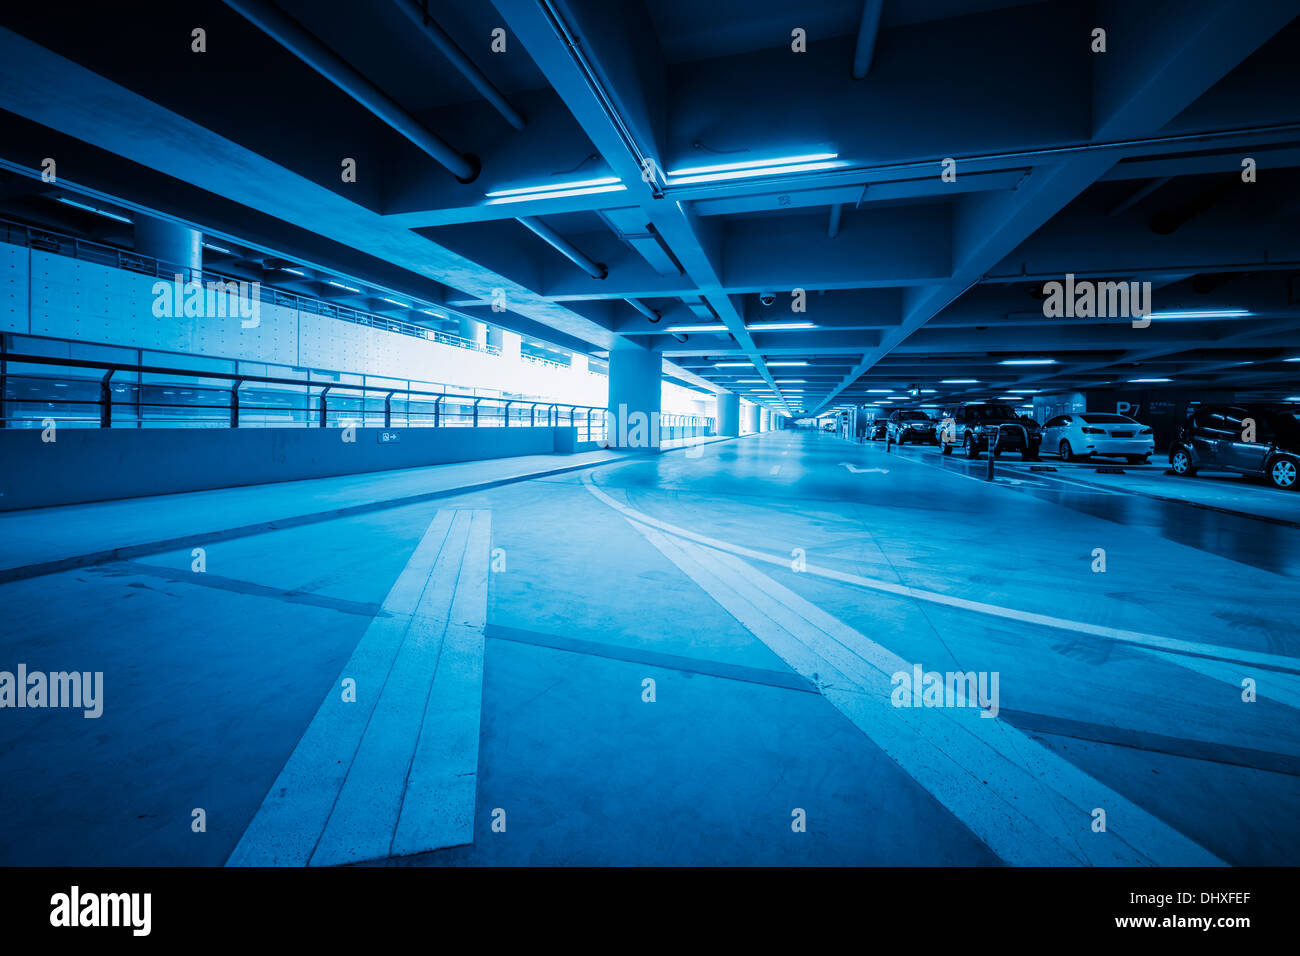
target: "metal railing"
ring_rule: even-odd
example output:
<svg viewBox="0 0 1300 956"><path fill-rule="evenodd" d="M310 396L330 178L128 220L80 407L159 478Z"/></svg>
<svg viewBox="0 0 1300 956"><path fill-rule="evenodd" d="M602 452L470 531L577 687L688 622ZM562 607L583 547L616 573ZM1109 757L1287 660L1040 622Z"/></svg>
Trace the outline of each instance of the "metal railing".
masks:
<svg viewBox="0 0 1300 956"><path fill-rule="evenodd" d="M24 246L68 257L110 266L156 278L172 279L179 274L184 280L210 278L228 282L250 282L206 267L196 276L189 267L95 242L0 218L0 242ZM318 299L287 292L259 283L259 301L373 328L494 355L501 354L500 347L463 338L454 334L353 309Z"/></svg>
<svg viewBox="0 0 1300 956"><path fill-rule="evenodd" d="M575 427L578 442L602 442L605 436L607 409L545 400L479 396L373 384L347 383L22 354L0 354L0 428L42 428L52 421L64 427L377 427Z"/></svg>

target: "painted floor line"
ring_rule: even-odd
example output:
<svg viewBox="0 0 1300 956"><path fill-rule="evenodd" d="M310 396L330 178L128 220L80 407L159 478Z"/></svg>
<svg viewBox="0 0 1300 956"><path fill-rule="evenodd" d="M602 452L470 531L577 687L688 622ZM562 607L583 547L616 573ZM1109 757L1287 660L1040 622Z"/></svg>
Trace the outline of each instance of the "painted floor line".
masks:
<svg viewBox="0 0 1300 956"><path fill-rule="evenodd" d="M382 605L389 616L373 620L329 691L228 860L226 865L279 866L306 866L326 825L353 758L429 578L446 541L452 522L451 511L438 511ZM344 680L355 680L355 702L343 700Z"/></svg>
<svg viewBox="0 0 1300 956"><path fill-rule="evenodd" d="M827 700L977 836L1003 861L1015 865L1222 865L1222 861L1157 818L1016 729L1004 720L986 718L957 691L957 707L907 708L892 706L893 673L912 673L912 665L732 555L702 548L633 520L638 531L794 670L818 684ZM1091 829L1095 807L1107 811L1107 832L1097 833Z"/></svg>
<svg viewBox="0 0 1300 956"><path fill-rule="evenodd" d="M1001 618L1170 652L1259 664L1291 671L1300 671L1300 658L1182 640L1003 607L900 584L807 564L804 573L898 596ZM589 472L582 476L583 484L594 496L626 517L666 532L723 552L785 568L790 566L790 558L769 554L709 537L655 518L618 501L595 485Z"/></svg>
<svg viewBox="0 0 1300 956"><path fill-rule="evenodd" d="M437 513L383 605L385 616L374 619L240 840L226 865L337 865L437 849L472 841L482 683L482 660L490 538L490 512L478 510L442 510ZM343 687L354 680L354 700L344 700Z"/></svg>

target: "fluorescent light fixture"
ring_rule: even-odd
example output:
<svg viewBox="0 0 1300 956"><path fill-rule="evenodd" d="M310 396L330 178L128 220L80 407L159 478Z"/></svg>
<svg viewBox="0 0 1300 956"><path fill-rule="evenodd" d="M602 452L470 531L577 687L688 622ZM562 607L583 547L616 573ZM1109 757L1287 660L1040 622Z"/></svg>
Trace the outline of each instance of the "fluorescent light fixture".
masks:
<svg viewBox="0 0 1300 956"><path fill-rule="evenodd" d="M892 394L894 390L890 389L868 389L867 392L869 394L883 394L887 395Z"/></svg>
<svg viewBox="0 0 1300 956"><path fill-rule="evenodd" d="M326 283L331 286L351 292L358 293L362 290L359 289L334 280L327 280Z"/></svg>
<svg viewBox="0 0 1300 956"><path fill-rule="evenodd" d="M1040 391L1039 389L1012 389L1008 390L1011 394L1019 395L1034 394Z"/></svg>
<svg viewBox="0 0 1300 956"><path fill-rule="evenodd" d="M430 309L421 309L421 313L441 319L445 319L448 317L444 314Z"/></svg>
<svg viewBox="0 0 1300 956"><path fill-rule="evenodd" d="M1128 381L1131 383L1168 383L1174 381L1169 378L1140 378L1138 379L1132 379Z"/></svg>
<svg viewBox="0 0 1300 956"><path fill-rule="evenodd" d="M306 277L306 273L298 269L285 267L283 267L278 271L289 273L303 277Z"/></svg>
<svg viewBox="0 0 1300 956"><path fill-rule="evenodd" d="M113 220L129 224L133 222L131 219L116 213L101 209L79 202L70 199L59 197L57 201Z"/></svg>
<svg viewBox="0 0 1300 956"><path fill-rule="evenodd" d="M382 301L389 303L400 308L409 309L410 305L393 299L388 297L380 297Z"/></svg>
<svg viewBox="0 0 1300 956"><path fill-rule="evenodd" d="M532 193L574 190L620 183L621 179L615 176L594 179L561 183L550 183L490 192L484 194L490 198L495 197L521 195Z"/></svg>
<svg viewBox="0 0 1300 956"><path fill-rule="evenodd" d="M703 324L699 325L678 325L666 327L665 331L670 332L727 332L727 327L723 324Z"/></svg>
<svg viewBox="0 0 1300 956"><path fill-rule="evenodd" d="M746 361L747 362L727 362L715 363L716 368L734 367L737 368L752 368L754 363Z"/></svg>
<svg viewBox="0 0 1300 956"><path fill-rule="evenodd" d="M1300 357L1292 357L1294 358L1289 358L1284 361L1288 362L1300 362Z"/></svg>
<svg viewBox="0 0 1300 956"><path fill-rule="evenodd" d="M940 384L979 384L979 380L969 379L949 379L945 380L941 380Z"/></svg>
<svg viewBox="0 0 1300 956"><path fill-rule="evenodd" d="M1160 312L1149 313L1147 318L1154 319L1162 319L1234 317L1241 317L1253 315L1251 311L1243 309L1229 309L1225 310L1199 310Z"/></svg>
<svg viewBox="0 0 1300 956"><path fill-rule="evenodd" d="M761 379L737 379L736 382L737 384L758 383L763 383L767 380Z"/></svg>
<svg viewBox="0 0 1300 956"><path fill-rule="evenodd" d="M1057 364L1057 360L1049 358L1035 358L1033 359L1013 359L1001 360L998 364L1008 366L1028 366Z"/></svg>
<svg viewBox="0 0 1300 956"><path fill-rule="evenodd" d="M920 389L921 393L926 394L931 394L936 393L937 390L933 389Z"/></svg>
<svg viewBox="0 0 1300 956"><path fill-rule="evenodd" d="M1284 399L1284 401L1289 402L1300 402L1300 396L1292 396Z"/></svg>
<svg viewBox="0 0 1300 956"><path fill-rule="evenodd" d="M776 384L802 384L807 382L803 379L776 379Z"/></svg>
<svg viewBox="0 0 1300 956"><path fill-rule="evenodd" d="M832 168L848 164L836 161L838 153L814 153L758 160L751 160L700 166L684 167L666 172L665 176L676 178L671 185L773 175L785 172L796 172Z"/></svg>
<svg viewBox="0 0 1300 956"><path fill-rule="evenodd" d="M681 177L669 182L672 186L728 180L769 176L793 173L816 171L844 167L848 163L835 161L813 162L739 170Z"/></svg>
<svg viewBox="0 0 1300 956"><path fill-rule="evenodd" d="M784 330L809 329L817 327L812 322L769 322L767 323L753 323L745 326L746 330L751 331L769 331Z"/></svg>
<svg viewBox="0 0 1300 956"><path fill-rule="evenodd" d="M806 361L775 361L773 362L766 362L767 367L793 367L806 366L810 363Z"/></svg>
<svg viewBox="0 0 1300 956"><path fill-rule="evenodd" d="M486 204L493 205L556 198L566 198L576 196L625 191L627 187L621 184L613 184L578 189L556 190L541 192L528 192L517 195L509 195L488 199Z"/></svg>
<svg viewBox="0 0 1300 956"><path fill-rule="evenodd" d="M203 242L201 247L223 254L231 254L231 250L208 242Z"/></svg>

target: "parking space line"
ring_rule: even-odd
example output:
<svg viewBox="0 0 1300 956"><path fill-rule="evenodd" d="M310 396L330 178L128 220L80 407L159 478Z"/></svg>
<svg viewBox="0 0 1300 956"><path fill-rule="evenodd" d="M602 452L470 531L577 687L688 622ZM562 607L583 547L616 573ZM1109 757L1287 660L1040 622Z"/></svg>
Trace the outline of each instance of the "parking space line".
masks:
<svg viewBox="0 0 1300 956"><path fill-rule="evenodd" d="M1004 721L987 717L958 691L955 707L905 708L892 706L893 673L911 673L914 666L735 557L680 540L633 519L632 523L649 541L793 669L816 684L828 701L989 847L1003 861L1016 865L1223 865L1219 858ZM1107 812L1107 831L1095 834L1091 828L1093 810L1099 806Z"/></svg>

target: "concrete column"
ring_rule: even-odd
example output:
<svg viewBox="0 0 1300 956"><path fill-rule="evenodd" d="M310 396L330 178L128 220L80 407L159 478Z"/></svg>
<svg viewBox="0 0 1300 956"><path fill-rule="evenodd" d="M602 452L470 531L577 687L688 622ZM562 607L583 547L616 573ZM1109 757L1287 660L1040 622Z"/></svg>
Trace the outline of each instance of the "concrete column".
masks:
<svg viewBox="0 0 1300 956"><path fill-rule="evenodd" d="M503 333L502 329L495 327L485 326L486 330L486 343L490 346L500 349L502 345Z"/></svg>
<svg viewBox="0 0 1300 956"><path fill-rule="evenodd" d="M718 392L716 396L716 428L718 437L737 437L740 433L740 414L739 396L730 392Z"/></svg>
<svg viewBox="0 0 1300 956"><path fill-rule="evenodd" d="M765 432L766 431L771 430L771 414L770 410L763 408L760 413L760 430Z"/></svg>
<svg viewBox="0 0 1300 956"><path fill-rule="evenodd" d="M168 265L191 270L195 275L202 272L202 234L198 231L177 223L136 214L133 227L135 250L139 254L162 260Z"/></svg>
<svg viewBox="0 0 1300 956"><path fill-rule="evenodd" d="M488 330L485 324L476 320L465 318L460 318L458 335L462 338L482 346L487 344L488 338Z"/></svg>
<svg viewBox="0 0 1300 956"><path fill-rule="evenodd" d="M501 330L501 357L518 362L520 360L521 350L521 335L507 330Z"/></svg>
<svg viewBox="0 0 1300 956"><path fill-rule="evenodd" d="M661 354L636 346L615 346L609 355L607 442L611 447L648 449L660 447L659 426L660 422L663 360Z"/></svg>
<svg viewBox="0 0 1300 956"><path fill-rule="evenodd" d="M755 433L759 431L760 418L759 417L759 406L755 405L750 405L742 408L744 430L749 433Z"/></svg>

